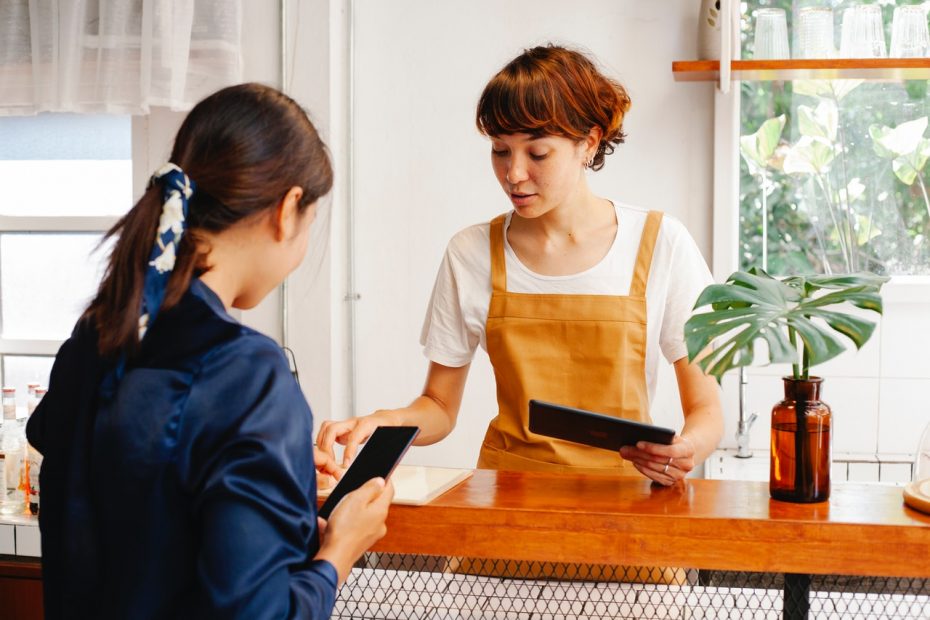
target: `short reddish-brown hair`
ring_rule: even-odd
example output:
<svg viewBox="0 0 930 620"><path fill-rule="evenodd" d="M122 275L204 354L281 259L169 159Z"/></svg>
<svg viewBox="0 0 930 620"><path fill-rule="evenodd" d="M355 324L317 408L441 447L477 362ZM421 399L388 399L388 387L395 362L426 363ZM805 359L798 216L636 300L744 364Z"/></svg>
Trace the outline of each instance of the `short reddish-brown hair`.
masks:
<svg viewBox="0 0 930 620"><path fill-rule="evenodd" d="M597 171L604 166L604 160L625 138L622 128L623 120L632 103L623 85L603 74L584 53L551 44L528 49L510 62L489 81L480 98L477 108L476 124L481 133L492 136L526 133L534 136L557 135L579 140L585 138L593 127L600 127L602 137L591 167Z"/></svg>

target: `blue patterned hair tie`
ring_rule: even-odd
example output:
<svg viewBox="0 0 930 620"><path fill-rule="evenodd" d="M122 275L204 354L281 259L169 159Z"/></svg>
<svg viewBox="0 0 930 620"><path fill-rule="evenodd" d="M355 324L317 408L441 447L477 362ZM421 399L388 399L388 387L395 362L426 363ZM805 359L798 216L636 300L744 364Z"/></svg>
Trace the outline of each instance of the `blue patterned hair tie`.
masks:
<svg viewBox="0 0 930 620"><path fill-rule="evenodd" d="M168 162L151 177L153 182L161 182L163 186L163 205L155 240L145 277L141 313L139 320L139 340L143 338L148 327L155 319L165 296L168 280L175 264L177 247L184 232L184 224L187 217L189 200L196 186L177 165Z"/></svg>

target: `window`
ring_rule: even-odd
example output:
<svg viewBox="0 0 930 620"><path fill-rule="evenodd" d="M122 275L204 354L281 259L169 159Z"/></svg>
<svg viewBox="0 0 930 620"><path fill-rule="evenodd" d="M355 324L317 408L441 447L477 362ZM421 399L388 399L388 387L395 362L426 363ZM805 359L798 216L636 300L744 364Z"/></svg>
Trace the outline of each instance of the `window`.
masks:
<svg viewBox="0 0 930 620"><path fill-rule="evenodd" d="M847 342L847 352L815 369L825 379L823 397L834 412L833 458L841 470L833 472L837 480L877 481L893 470L909 471L920 432L926 424L927 408L921 406L930 387L930 362L925 353L930 344L930 173L927 165L930 152L928 80L736 81L733 90L716 94L715 129L714 274L721 281L737 268L764 267L773 275L869 270L893 277L882 289L884 313L871 340L859 351ZM744 415L760 414L750 433L750 448L767 456L769 441L768 413L781 395L781 377L790 373L789 365L765 365L765 350L761 346L754 365L744 373L749 384L742 386L736 373L723 378L726 434L720 447L733 448L741 401ZM797 34L795 18L804 6L832 7L834 15L834 43L841 43L843 10L860 2L853 0L753 0L741 3L741 58L753 59L754 10L768 6L786 10L790 37ZM889 45L894 7L915 2L880 0L886 41ZM865 319L876 320L875 314L862 311Z"/></svg>
<svg viewBox="0 0 930 620"><path fill-rule="evenodd" d="M99 247L103 234L132 203L131 122L128 116L57 115L0 118L0 187L4 188L0 204L0 369L3 384L17 388L18 404L25 404L27 382L34 381L47 385L53 358L97 288L107 258L108 246Z"/></svg>
<svg viewBox="0 0 930 620"><path fill-rule="evenodd" d="M790 82L741 82L739 264L742 269L760 265L775 276L796 273L837 273L865 270L887 275L930 275L930 170L926 166L930 153L930 138L926 137L930 112L926 80L887 82L855 80L798 80ZM756 0L745 5L742 33L744 58L752 58L752 11L762 7L784 7L791 27L792 8L805 4L788 0ZM881 2L886 28L886 41L890 41L893 2ZM834 9L836 34L840 32L842 10L853 2L825 2Z"/></svg>

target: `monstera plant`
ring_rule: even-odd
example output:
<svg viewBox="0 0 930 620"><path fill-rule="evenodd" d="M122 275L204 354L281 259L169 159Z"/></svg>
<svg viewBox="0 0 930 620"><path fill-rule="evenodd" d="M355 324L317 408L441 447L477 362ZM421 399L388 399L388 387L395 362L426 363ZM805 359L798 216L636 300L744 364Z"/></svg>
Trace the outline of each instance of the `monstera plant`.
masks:
<svg viewBox="0 0 930 620"><path fill-rule="evenodd" d="M793 276L782 279L773 278L760 269L734 272L724 284L709 285L700 296L694 308L710 306L710 311L694 314L685 324L685 337L691 361L715 341L719 344L698 361L703 371L719 380L729 370L754 363L756 342L762 340L768 345L768 362L773 363L792 363L794 379L808 379L810 367L834 358L846 349L842 335L860 349L872 335L876 324L857 315L831 307L846 304L881 314L882 303L879 291L887 277L866 273L834 275Z"/></svg>
<svg viewBox="0 0 930 620"><path fill-rule="evenodd" d="M821 377L810 377L810 367L834 358L846 349L845 339L860 348L870 339L876 324L848 310L849 306L882 313L881 287L888 278L867 273L840 275L794 276L776 280L761 270L733 273L724 284L709 285L700 296L694 308L710 307L709 311L693 314L684 327L690 361L697 359L704 372L720 380L728 370L754 363L756 343L765 342L769 363L791 363L793 374L784 378L785 399L772 408L770 493L774 499L795 502L818 502L829 498L830 490L832 411L820 398Z"/></svg>

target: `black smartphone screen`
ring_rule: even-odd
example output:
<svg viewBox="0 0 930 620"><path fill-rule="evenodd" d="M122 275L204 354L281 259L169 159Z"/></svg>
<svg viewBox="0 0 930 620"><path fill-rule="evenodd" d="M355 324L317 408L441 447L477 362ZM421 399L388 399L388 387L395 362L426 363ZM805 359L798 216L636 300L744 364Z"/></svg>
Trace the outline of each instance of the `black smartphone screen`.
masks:
<svg viewBox="0 0 930 620"><path fill-rule="evenodd" d="M377 428L368 439L350 466L319 510L319 516L327 520L332 511L344 496L360 487L372 478L381 477L387 479L406 452L419 432L419 428L412 426L382 426Z"/></svg>

